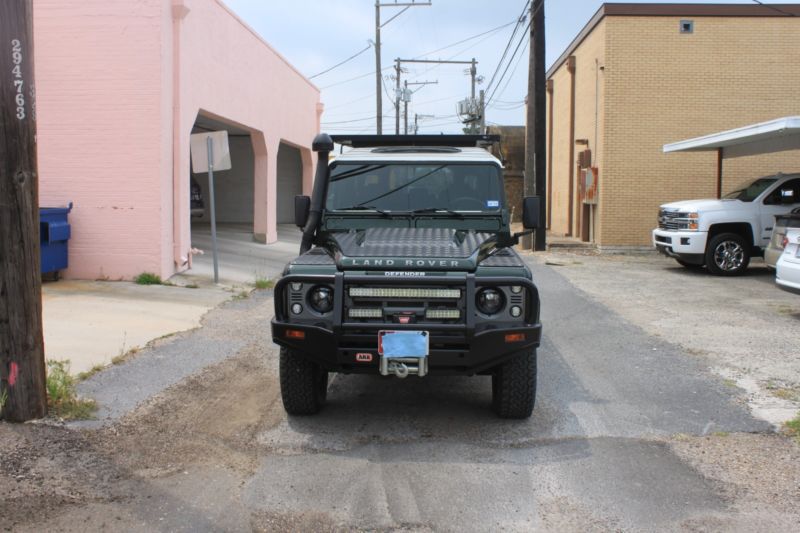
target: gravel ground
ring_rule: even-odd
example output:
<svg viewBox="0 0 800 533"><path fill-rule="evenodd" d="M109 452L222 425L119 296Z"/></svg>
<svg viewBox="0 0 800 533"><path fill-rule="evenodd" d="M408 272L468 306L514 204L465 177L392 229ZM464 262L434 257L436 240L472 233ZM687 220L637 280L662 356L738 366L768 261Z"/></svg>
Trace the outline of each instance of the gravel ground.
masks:
<svg viewBox="0 0 800 533"><path fill-rule="evenodd" d="M732 386L738 386L747 392L753 413L779 427L782 423L795 417L800 407L800 345L795 334L800 328L800 295L780 290L774 282L774 273L766 268L762 260L755 259L744 277L722 278L682 267L673 260L656 254L626 255L601 255L571 252L549 252L534 256L534 261L551 266L578 288L622 317L653 335L682 346L686 352L705 362Z"/></svg>
<svg viewBox="0 0 800 533"><path fill-rule="evenodd" d="M144 350L118 368L132 367L146 381L148 368L165 388L133 407L116 404L101 427L66 426L55 421L17 425L0 423L0 527L10 531L492 531L791 531L800 525L800 450L794 441L768 431L768 424L751 418L740 399L743 393L707 371L714 357L643 325L631 303L605 302L576 276L577 291L567 280L591 261L594 284L617 287L626 300L639 299L642 315L655 312L635 280L647 282L665 273L684 276L649 258L587 258L562 254L529 260L564 266L533 265L544 303L545 339L540 352L540 380L536 412L529 421L498 420L489 413L489 378L380 379L374 376L335 376L329 388L329 404L320 416L287 418L282 408L277 383L276 351L268 333L273 301L267 291L222 306L205 316L203 329L186 333ZM190 376L161 360L207 346L213 352L224 339L232 339L223 357L198 355L207 367L192 367ZM128 383L122 377L93 377L104 391ZM764 314L771 308L768 297L759 309ZM669 375L670 368L682 370L678 378ZM630 280L627 291L617 277Z"/></svg>

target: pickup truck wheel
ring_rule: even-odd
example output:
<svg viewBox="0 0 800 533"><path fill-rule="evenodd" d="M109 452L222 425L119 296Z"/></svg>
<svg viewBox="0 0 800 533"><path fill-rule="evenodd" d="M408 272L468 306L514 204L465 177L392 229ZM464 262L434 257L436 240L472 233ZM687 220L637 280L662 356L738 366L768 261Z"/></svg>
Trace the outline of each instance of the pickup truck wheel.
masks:
<svg viewBox="0 0 800 533"><path fill-rule="evenodd" d="M705 262L710 273L720 276L730 276L739 275L743 273L749 265L750 257L749 245L742 236L734 233L723 233L712 238L707 244Z"/></svg>
<svg viewBox="0 0 800 533"><path fill-rule="evenodd" d="M515 419L523 419L531 416L535 402L537 367L537 354L535 348L520 353L505 363L497 367L492 375L492 386L493 408L496 414L502 418Z"/></svg>
<svg viewBox="0 0 800 533"><path fill-rule="evenodd" d="M280 353L279 369L281 392L284 408L289 415L309 415L318 413L324 404L327 396L328 372L315 363L285 348L281 348Z"/></svg>

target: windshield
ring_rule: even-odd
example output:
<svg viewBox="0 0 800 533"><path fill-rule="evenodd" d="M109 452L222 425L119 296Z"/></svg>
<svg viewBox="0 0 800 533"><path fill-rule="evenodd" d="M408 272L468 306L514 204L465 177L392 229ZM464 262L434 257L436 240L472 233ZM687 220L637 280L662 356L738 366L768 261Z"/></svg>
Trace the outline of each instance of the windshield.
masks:
<svg viewBox="0 0 800 533"><path fill-rule="evenodd" d="M752 202L765 190L776 181L776 178L769 177L771 178L759 178L746 187L746 188L733 191L723 197L727 199L737 199L744 202Z"/></svg>
<svg viewBox="0 0 800 533"><path fill-rule="evenodd" d="M431 210L498 213L502 206L502 188L499 167L489 164L419 163L395 163L365 164L335 164L332 168L326 204L326 210L364 210L368 208L383 212Z"/></svg>

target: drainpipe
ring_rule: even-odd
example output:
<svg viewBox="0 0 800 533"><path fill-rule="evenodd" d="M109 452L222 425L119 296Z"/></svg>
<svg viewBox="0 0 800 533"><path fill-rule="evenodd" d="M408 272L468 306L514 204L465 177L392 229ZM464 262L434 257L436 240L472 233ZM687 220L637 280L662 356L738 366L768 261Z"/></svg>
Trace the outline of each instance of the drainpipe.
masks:
<svg viewBox="0 0 800 533"><path fill-rule="evenodd" d="M576 162L575 161L575 118L576 96L576 59L574 55L567 58L567 69L570 74L570 116L569 139L569 182L568 191L569 195L568 210L568 229L567 236L573 236L574 198L574 182Z"/></svg>
<svg viewBox="0 0 800 533"><path fill-rule="evenodd" d="M554 81L551 79L546 82L546 88L549 98L549 106L548 114L549 120L548 129L547 178L546 229L550 229L552 218L552 196L553 154L554 104Z"/></svg>
<svg viewBox="0 0 800 533"><path fill-rule="evenodd" d="M191 269L191 254L182 255L180 245L182 223L181 214L181 147L180 138L181 132L180 109L180 26L181 22L188 14L190 10L184 5L183 0L173 0L172 7L172 20L173 24L172 41L172 69L173 75L172 114L172 152L173 168L172 172L173 182L173 258L176 272L185 264Z"/></svg>
<svg viewBox="0 0 800 533"><path fill-rule="evenodd" d="M716 190L717 198L720 199L722 191L722 183L723 161L723 148L717 148L717 177Z"/></svg>

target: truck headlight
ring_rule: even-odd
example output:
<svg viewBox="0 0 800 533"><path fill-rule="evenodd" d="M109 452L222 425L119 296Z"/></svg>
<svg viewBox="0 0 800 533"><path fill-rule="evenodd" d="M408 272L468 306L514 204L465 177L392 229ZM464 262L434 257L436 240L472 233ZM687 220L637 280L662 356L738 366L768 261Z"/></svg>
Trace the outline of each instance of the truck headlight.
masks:
<svg viewBox="0 0 800 533"><path fill-rule="evenodd" d="M476 303L478 308L482 313L489 315L497 313L503 308L505 301L503 294L500 290L493 288L486 288L477 293Z"/></svg>
<svg viewBox="0 0 800 533"><path fill-rule="evenodd" d="M331 311L333 307L333 291L330 287L319 285L321 286L316 286L311 289L308 294L308 302L312 309L319 313L327 313Z"/></svg>

